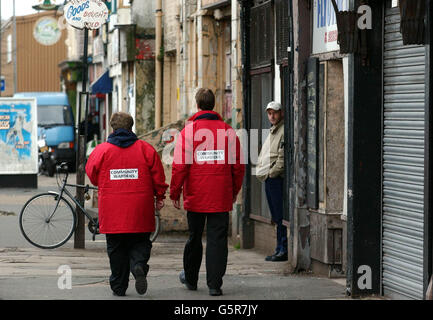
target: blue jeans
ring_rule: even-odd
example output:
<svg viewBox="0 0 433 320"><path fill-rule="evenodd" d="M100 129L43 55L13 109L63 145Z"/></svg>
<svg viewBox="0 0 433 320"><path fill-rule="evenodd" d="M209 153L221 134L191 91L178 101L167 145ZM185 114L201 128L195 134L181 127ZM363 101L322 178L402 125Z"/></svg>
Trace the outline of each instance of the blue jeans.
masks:
<svg viewBox="0 0 433 320"><path fill-rule="evenodd" d="M278 177L276 178L268 178L265 182L265 190L268 203L273 221L277 224L277 242L276 253L288 253L287 246L288 248L287 239L287 227L282 224L283 218L283 178Z"/></svg>

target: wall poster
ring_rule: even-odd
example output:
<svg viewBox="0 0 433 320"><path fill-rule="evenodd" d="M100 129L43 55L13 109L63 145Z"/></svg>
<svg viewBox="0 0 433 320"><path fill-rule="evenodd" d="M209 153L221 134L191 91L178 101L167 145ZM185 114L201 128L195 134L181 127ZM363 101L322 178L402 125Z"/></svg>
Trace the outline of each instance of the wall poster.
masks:
<svg viewBox="0 0 433 320"><path fill-rule="evenodd" d="M0 174L38 174L37 125L37 118L36 99L26 99L0 98Z"/></svg>

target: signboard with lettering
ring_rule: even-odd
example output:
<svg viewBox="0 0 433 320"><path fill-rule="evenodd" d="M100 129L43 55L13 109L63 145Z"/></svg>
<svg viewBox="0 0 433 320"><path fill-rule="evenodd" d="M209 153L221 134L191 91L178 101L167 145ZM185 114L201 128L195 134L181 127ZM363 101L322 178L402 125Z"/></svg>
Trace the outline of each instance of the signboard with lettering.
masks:
<svg viewBox="0 0 433 320"><path fill-rule="evenodd" d="M108 18L109 11L104 1L100 0L70 0L64 7L64 14L65 18L70 25L76 28L81 29L85 28L92 29L99 29L103 24L107 22Z"/></svg>
<svg viewBox="0 0 433 320"><path fill-rule="evenodd" d="M0 174L38 174L37 119L36 99L26 99L0 98Z"/></svg>
<svg viewBox="0 0 433 320"><path fill-rule="evenodd" d="M36 21L33 32L33 35L36 41L42 45L49 46L53 45L58 42L61 37L62 33L59 27L57 20L52 17L43 17Z"/></svg>
<svg viewBox="0 0 433 320"><path fill-rule="evenodd" d="M338 34L336 15L332 4L331 0L314 0L313 15L313 34L312 53L315 54L340 50L337 42ZM341 11L349 11L349 0L336 0L340 12Z"/></svg>

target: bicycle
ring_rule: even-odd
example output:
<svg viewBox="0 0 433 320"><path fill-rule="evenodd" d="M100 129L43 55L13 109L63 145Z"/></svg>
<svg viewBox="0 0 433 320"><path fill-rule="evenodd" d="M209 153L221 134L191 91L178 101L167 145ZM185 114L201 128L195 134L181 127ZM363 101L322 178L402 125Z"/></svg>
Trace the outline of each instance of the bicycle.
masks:
<svg viewBox="0 0 433 320"><path fill-rule="evenodd" d="M85 216L89 219L88 229L92 234L93 242L97 234L99 234L99 223L97 217L92 217L66 187L73 187L84 188L84 193L87 200L90 200L89 190L96 190L99 188L86 185L70 184L66 183L69 175L67 164L64 162L57 167L56 182L61 192L50 191L38 194L29 199L24 205L20 213L19 220L20 229L26 240L36 247L44 249L52 249L60 247L64 244L71 238L77 227L77 212L73 208L72 204L64 195L68 196L81 210ZM155 210L155 231L151 234L150 239L153 243L156 239L160 230L160 214L158 210ZM62 180L60 177L61 173L66 174Z"/></svg>

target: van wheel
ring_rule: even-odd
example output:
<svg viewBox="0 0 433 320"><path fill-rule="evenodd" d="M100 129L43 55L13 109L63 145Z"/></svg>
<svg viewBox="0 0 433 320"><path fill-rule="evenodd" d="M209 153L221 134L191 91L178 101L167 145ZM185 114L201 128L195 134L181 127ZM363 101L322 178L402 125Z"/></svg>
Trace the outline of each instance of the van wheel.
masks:
<svg viewBox="0 0 433 320"><path fill-rule="evenodd" d="M52 161L51 163L47 164L47 169L48 175L49 177L53 177L54 175L56 166L55 165Z"/></svg>

